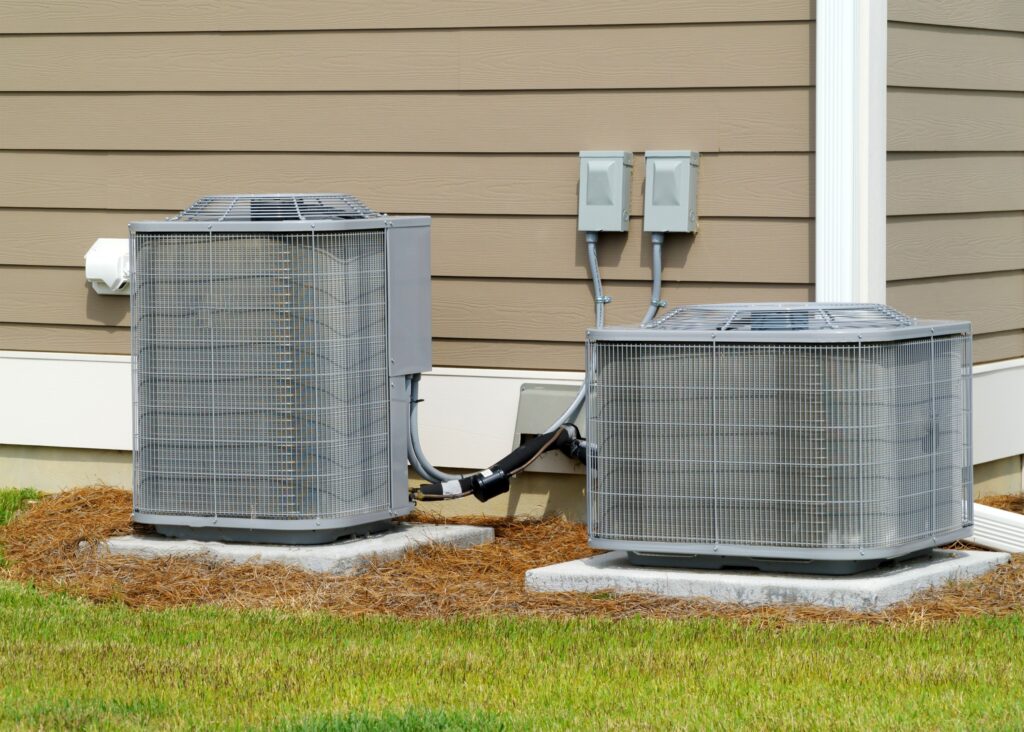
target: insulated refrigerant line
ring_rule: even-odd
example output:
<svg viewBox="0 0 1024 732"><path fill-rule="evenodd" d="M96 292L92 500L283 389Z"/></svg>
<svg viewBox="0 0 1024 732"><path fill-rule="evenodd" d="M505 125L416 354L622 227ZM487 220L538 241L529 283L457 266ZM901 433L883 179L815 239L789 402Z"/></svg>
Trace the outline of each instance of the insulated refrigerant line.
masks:
<svg viewBox="0 0 1024 732"><path fill-rule="evenodd" d="M572 451L571 441L578 441L578 431L569 425L578 415L585 400L588 385L586 377L570 406L542 433L487 469L467 475L456 475L439 470L425 457L419 437L418 422L418 387L420 374L409 377L410 419L408 450L410 464L417 473L434 483L419 488L420 499L441 500L463 497L472 493L483 499L485 486L492 485L499 493L502 485L507 489L507 479L520 472L543 452L555 448ZM586 232L587 258L594 291L596 328L604 327L605 305L612 299L604 294L597 256L598 232Z"/></svg>
<svg viewBox="0 0 1024 732"><path fill-rule="evenodd" d="M604 295L597 256L598 232L586 232L588 262L594 290L595 306L595 328L603 328L605 319L605 305L612 299ZM585 401L588 384L586 377L571 405L544 432L549 432L564 424L572 422L578 415Z"/></svg>

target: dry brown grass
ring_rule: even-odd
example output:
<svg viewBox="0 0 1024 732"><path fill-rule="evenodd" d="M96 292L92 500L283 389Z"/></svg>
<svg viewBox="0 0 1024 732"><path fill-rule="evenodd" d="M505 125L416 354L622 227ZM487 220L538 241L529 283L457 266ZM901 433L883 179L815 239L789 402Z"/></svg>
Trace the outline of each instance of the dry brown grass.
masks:
<svg viewBox="0 0 1024 732"><path fill-rule="evenodd" d="M1006 495L989 496L977 499L977 503L1017 513L1024 514L1024 494L1010 494Z"/></svg>
<svg viewBox="0 0 1024 732"><path fill-rule="evenodd" d="M236 608L279 608L304 611L323 611L350 616L381 614L410 618L498 615L562 617L589 616L617 618L635 615L669 618L714 616L771 625L808 621L920 624L976 615L1004 615L1024 610L1024 555L977 580L951 585L880 612L860 613L801 606L752 608L689 600L678 600L639 595L556 593L529 593L524 590L523 573L530 568L583 557L596 553L587 547L585 527L557 518L526 520L475 518L447 520L495 527L495 543L468 549L434 546L418 549L397 562L375 564L358 577L331 577L277 565L224 564L198 559L143 559L110 555L94 549L107 536L131 531L129 492L96 486L47 497L18 515L0 534L11 567L6 572L11 579L31 581L45 590L62 591L95 601L119 601L133 607L159 608L207 603ZM445 522L441 517L420 513L413 520ZM78 550L81 541L94 545L92 549Z"/></svg>

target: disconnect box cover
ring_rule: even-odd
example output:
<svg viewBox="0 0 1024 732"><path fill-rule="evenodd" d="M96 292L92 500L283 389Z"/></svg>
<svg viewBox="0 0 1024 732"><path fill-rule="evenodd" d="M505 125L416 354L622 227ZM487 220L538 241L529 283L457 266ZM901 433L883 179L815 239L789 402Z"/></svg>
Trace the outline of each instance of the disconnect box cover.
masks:
<svg viewBox="0 0 1024 732"><path fill-rule="evenodd" d="M628 230L630 211L630 194L633 157L630 151L586 151L580 153L580 177L578 227L580 231L606 231L623 232Z"/></svg>
<svg viewBox="0 0 1024 732"><path fill-rule="evenodd" d="M646 164L644 230L651 232L694 232L697 228L697 190L700 153L689 151L648 151L645 155Z"/></svg>

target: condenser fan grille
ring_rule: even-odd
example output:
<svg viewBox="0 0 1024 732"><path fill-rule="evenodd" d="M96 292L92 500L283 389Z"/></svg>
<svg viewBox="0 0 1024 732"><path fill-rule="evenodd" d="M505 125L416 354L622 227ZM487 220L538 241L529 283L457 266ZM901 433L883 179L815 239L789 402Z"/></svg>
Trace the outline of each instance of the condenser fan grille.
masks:
<svg viewBox="0 0 1024 732"><path fill-rule="evenodd" d="M133 257L133 340L136 395L135 510L146 514L278 519L333 519L385 511L390 507L388 354L384 230L276 234L224 233L135 233Z"/></svg>
<svg viewBox="0 0 1024 732"><path fill-rule="evenodd" d="M344 194L313 193L309 194L248 194L225 196L210 196L202 198L169 220L184 222L263 222L332 221L376 218L381 215L369 208L354 196Z"/></svg>
<svg viewBox="0 0 1024 732"><path fill-rule="evenodd" d="M970 524L971 498L970 411L970 337L961 334L888 342L817 343L653 342L621 338L606 341L593 333L589 341L588 492L591 537L607 547L709 553L728 547L750 547L750 555L785 549L789 556L857 557L865 550L889 550L939 539ZM707 322L724 323L717 314Z"/></svg>
<svg viewBox="0 0 1024 732"><path fill-rule="evenodd" d="M655 330L686 331L759 331L766 332L862 330L867 329L889 329L913 326L916 321L886 306L877 304L771 303L750 304L695 305L676 308L646 327Z"/></svg>

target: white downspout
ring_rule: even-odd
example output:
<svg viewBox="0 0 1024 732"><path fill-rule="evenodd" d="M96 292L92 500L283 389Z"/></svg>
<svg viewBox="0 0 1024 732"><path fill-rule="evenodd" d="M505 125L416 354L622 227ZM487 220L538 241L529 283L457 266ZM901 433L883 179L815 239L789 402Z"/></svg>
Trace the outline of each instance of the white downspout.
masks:
<svg viewBox="0 0 1024 732"><path fill-rule="evenodd" d="M820 302L886 302L886 106L887 84L887 0L816 0L816 126L815 166L816 174L816 300Z"/></svg>

